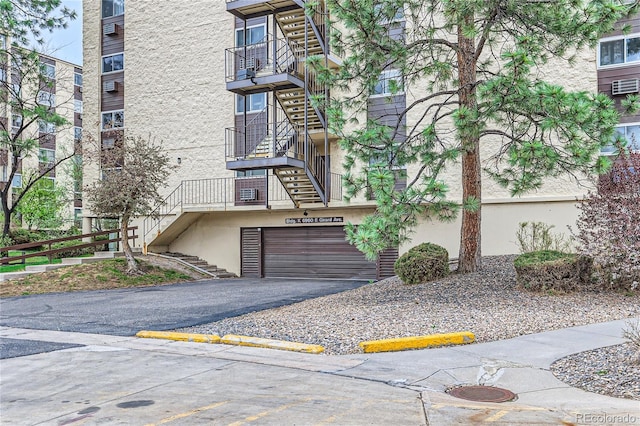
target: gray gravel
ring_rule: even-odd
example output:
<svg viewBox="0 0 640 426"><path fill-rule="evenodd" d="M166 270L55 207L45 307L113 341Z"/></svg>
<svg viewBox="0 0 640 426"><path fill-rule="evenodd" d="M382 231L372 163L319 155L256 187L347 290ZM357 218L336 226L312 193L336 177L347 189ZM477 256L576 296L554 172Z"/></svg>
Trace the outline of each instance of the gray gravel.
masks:
<svg viewBox="0 0 640 426"><path fill-rule="evenodd" d="M640 364L633 364L628 361L633 356L635 349L631 343L627 343L580 353L569 356L557 361L551 366L551 370L558 379L572 386L591 392L622 398L640 400Z"/></svg>
<svg viewBox="0 0 640 426"><path fill-rule="evenodd" d="M474 333L478 342L486 342L557 329L640 316L640 294L602 293L587 292L556 295L529 292L516 287L513 256L484 257L482 272L461 275L453 274L442 280L416 285L405 285L396 277L363 286L357 289L274 309L252 313L208 324L180 329L184 332L225 335L235 334L323 345L327 355L362 353L357 343L362 341L469 330Z"/></svg>

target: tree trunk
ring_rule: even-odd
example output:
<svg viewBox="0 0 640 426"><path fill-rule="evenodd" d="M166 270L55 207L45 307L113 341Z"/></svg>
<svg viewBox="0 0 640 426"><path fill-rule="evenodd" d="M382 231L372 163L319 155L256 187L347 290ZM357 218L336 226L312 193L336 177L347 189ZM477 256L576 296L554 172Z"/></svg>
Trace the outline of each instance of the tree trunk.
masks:
<svg viewBox="0 0 640 426"><path fill-rule="evenodd" d="M458 271L462 273L472 272L481 268L481 179L479 134L476 127L478 122L466 124L464 131L461 131L462 155L462 179L463 201L475 198L479 204L478 209L473 211L463 209L462 214L461 234L458 267ZM476 74L475 39L464 36L462 26L467 25L472 25L474 17L473 12L469 12L461 18L458 27L458 45L459 49L457 53L460 90L459 98L460 106L473 113L477 112L476 85L477 79Z"/></svg>
<svg viewBox="0 0 640 426"><path fill-rule="evenodd" d="M3 216L4 214L3 232L2 236L4 237L9 236L10 231L11 219L11 211L8 206L8 198L11 194L10 190L7 192L2 191L2 201L1 199L2 206ZM11 185L11 182L7 182L6 185Z"/></svg>
<svg viewBox="0 0 640 426"><path fill-rule="evenodd" d="M128 234L129 216L123 216L121 222L121 241L124 255L127 261L128 268L127 269L127 274L132 275L140 274L142 273L139 268L134 256L128 240Z"/></svg>

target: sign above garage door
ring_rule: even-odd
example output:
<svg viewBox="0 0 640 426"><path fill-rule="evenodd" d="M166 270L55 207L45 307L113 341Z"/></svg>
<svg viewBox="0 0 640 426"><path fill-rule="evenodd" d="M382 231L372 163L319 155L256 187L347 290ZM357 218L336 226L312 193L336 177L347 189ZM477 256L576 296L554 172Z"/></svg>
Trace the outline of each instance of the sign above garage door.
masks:
<svg viewBox="0 0 640 426"><path fill-rule="evenodd" d="M305 217L303 218L286 218L285 221L286 224L303 224L324 223L343 223L343 217Z"/></svg>

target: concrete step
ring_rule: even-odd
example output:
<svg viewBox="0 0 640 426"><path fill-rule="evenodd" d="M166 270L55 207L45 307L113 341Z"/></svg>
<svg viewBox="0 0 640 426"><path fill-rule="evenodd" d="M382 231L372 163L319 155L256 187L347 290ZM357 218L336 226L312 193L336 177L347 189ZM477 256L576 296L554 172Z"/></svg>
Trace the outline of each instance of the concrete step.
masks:
<svg viewBox="0 0 640 426"><path fill-rule="evenodd" d="M36 273L45 272L61 268L66 266L68 265L62 264L47 264L45 265L38 265L26 266L25 269L26 272Z"/></svg>
<svg viewBox="0 0 640 426"><path fill-rule="evenodd" d="M9 280L13 279L17 279L26 277L32 274L34 272L21 271L16 272L0 273L0 282Z"/></svg>

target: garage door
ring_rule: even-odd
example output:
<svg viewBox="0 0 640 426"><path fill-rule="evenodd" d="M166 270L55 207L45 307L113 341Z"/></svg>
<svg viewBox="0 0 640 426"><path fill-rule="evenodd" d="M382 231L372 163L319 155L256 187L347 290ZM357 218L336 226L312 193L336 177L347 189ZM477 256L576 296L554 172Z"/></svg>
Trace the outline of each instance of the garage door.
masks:
<svg viewBox="0 0 640 426"><path fill-rule="evenodd" d="M242 277L295 277L357 279L381 279L394 275L393 266L398 256L398 249L390 249L382 252L376 262L367 261L363 254L345 241L345 234L342 226L336 227L298 227L276 228L242 228L241 233L241 241Z"/></svg>
<svg viewBox="0 0 640 426"><path fill-rule="evenodd" d="M263 228L263 273L265 277L303 277L376 279L376 262L367 261L363 254L345 241L345 230L341 227L334 227L267 228Z"/></svg>

